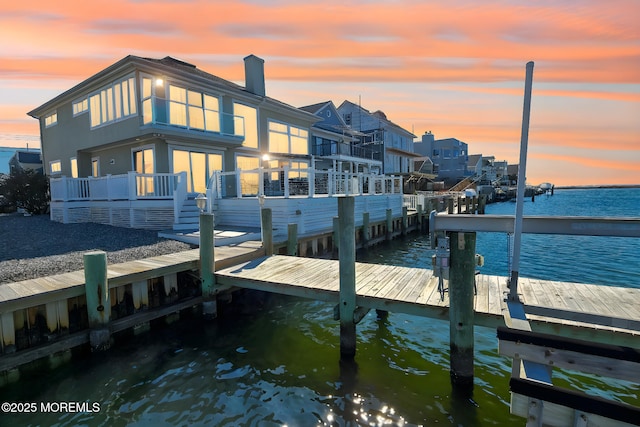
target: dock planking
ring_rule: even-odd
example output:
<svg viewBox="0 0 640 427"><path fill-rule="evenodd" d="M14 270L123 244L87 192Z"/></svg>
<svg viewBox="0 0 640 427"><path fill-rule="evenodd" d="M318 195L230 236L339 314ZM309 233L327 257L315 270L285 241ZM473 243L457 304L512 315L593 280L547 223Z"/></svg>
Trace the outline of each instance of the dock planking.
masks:
<svg viewBox="0 0 640 427"><path fill-rule="evenodd" d="M5 284L0 284L0 313L5 313L55 301L81 296L85 293L85 273L81 270ZM184 271L195 270L199 269L199 249L185 251L117 264L108 264L107 277L111 288L138 281ZM216 248L215 257L216 268L224 268L265 254L259 242L245 242L241 244Z"/></svg>
<svg viewBox="0 0 640 427"><path fill-rule="evenodd" d="M524 278L520 278L518 287L524 306L535 313L531 317L534 324L545 325L549 328L567 327L582 328L583 336L595 330L620 333L640 347L640 313L637 308L640 301L640 289L622 288ZM305 258L276 255L256 259L246 263L216 271L216 281L220 286L248 288L335 303L339 302L339 262L334 260ZM356 303L360 307L448 320L448 293L442 300L437 289L438 281L431 270L425 269L362 263L356 263ZM475 297L475 324L494 328L504 324L505 296L508 292L506 277L477 274L476 278L477 290Z"/></svg>

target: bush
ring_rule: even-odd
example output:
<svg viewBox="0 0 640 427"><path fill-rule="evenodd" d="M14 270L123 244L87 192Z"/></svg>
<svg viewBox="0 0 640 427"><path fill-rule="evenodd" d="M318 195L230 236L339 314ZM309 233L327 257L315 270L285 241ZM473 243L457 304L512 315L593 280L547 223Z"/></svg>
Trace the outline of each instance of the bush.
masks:
<svg viewBox="0 0 640 427"><path fill-rule="evenodd" d="M31 214L44 214L48 212L49 206L49 183L48 178L41 173L30 170L10 174L0 180L0 195L4 196L7 202L15 207L20 208Z"/></svg>

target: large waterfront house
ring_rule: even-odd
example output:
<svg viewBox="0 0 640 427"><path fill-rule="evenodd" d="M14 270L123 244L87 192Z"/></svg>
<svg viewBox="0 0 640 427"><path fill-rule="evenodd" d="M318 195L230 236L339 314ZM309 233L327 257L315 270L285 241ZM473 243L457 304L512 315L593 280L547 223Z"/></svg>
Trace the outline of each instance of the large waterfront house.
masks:
<svg viewBox="0 0 640 427"><path fill-rule="evenodd" d="M413 140L416 136L388 119L385 113L379 110L372 112L352 102L345 100L337 109L346 125L362 134L359 138L361 147L372 151L382 162L382 174L407 174L414 171L414 159L421 156L413 151Z"/></svg>
<svg viewBox="0 0 640 427"><path fill-rule="evenodd" d="M128 227L156 229L197 227L197 210L194 215L194 194L205 193L209 200L207 209L216 212L216 223L251 227L259 225L259 199L274 209L274 225L279 227L291 221L300 222L300 232L311 231L316 207L326 216L327 206L336 204L334 195L344 194L393 196L393 202L382 198L367 202L370 209L378 202L382 213L391 206L397 214L401 209L401 183L382 174L380 161L364 158L358 162L362 152L352 152L346 157L331 148L325 151L325 142L339 146L357 144L360 133L336 129L328 114L339 115L332 103L316 110L296 108L266 95L263 60L251 54L244 59L246 81L244 87L206 72L189 63L170 57L155 59L129 55L28 113L39 120L44 168L51 181L51 220L63 222L96 222Z"/></svg>

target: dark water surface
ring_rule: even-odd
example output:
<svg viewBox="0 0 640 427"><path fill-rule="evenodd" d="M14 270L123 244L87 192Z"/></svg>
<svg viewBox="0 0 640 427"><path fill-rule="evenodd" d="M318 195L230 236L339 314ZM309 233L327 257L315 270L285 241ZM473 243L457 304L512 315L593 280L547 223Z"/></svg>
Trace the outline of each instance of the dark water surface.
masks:
<svg viewBox="0 0 640 427"><path fill-rule="evenodd" d="M511 426L524 424L524 419L509 416L508 389L511 361L498 356L494 329L476 328L476 379L472 397L451 396L448 354L449 327L447 322L391 313L386 321L377 319L375 313L368 314L358 327L356 364L341 366L339 362L339 324L333 320L333 307L325 303L245 292L214 322L204 323L196 319L186 319L135 337L119 339L117 345L105 354L77 358L54 369L44 369L23 376L22 382L0 388L0 401L41 403L46 402L98 402L99 412L70 413L0 414L0 426L44 425L141 426L238 425L242 426L395 425ZM592 238L531 239L525 235L520 275L552 279L640 287L638 256L640 249L638 239ZM640 190L566 190L525 204L525 215L558 215L639 216ZM432 252L425 237L414 237L373 248L360 256L361 261L429 267ZM553 378L570 387L640 405L638 386L619 381L605 381L584 375L559 373ZM483 273L507 275L506 235L478 234L478 251L487 257ZM514 214L515 203L490 204L487 213Z"/></svg>

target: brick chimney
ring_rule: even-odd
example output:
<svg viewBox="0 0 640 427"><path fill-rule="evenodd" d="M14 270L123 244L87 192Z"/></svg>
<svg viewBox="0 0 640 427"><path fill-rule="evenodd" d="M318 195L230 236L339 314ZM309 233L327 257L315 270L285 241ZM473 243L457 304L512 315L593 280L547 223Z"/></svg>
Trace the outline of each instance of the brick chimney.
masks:
<svg viewBox="0 0 640 427"><path fill-rule="evenodd" d="M245 76L246 88L248 91L261 96L265 96L264 62L264 60L252 54L244 58L245 66Z"/></svg>

